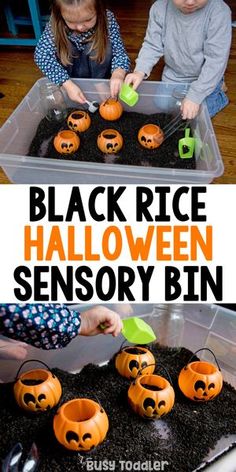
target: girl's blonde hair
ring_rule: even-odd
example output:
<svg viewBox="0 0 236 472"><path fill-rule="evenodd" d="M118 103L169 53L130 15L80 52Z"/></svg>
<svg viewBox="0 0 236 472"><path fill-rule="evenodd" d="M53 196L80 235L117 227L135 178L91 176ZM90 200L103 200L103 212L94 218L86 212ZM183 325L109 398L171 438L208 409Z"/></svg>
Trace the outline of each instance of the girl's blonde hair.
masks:
<svg viewBox="0 0 236 472"><path fill-rule="evenodd" d="M91 3L95 10L97 17L97 21L93 35L89 40L91 44L90 52L93 51L93 55L92 58L100 63L104 61L105 57L108 39L108 34L106 13L106 9L103 0L52 0L51 9L51 22L58 56L62 64L65 66L72 64L72 60L71 45L67 36L69 29L61 15L61 5L70 6L82 6Z"/></svg>

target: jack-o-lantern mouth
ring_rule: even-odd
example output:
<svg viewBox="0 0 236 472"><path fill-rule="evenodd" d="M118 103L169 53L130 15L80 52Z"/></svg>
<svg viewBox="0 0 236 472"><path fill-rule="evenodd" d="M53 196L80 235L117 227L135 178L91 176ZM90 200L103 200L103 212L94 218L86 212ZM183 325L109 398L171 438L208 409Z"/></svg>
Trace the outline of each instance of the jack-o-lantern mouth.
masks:
<svg viewBox="0 0 236 472"><path fill-rule="evenodd" d="M214 398L216 396L214 395L210 396L206 397L208 398L204 397L200 398L193 396L195 397L193 397L195 401L200 402L205 402Z"/></svg>

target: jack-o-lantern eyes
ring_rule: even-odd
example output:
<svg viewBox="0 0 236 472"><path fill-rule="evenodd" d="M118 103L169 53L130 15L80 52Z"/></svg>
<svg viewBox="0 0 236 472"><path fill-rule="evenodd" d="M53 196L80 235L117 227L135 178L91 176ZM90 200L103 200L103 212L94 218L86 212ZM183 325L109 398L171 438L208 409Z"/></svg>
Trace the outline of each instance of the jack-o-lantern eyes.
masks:
<svg viewBox="0 0 236 472"><path fill-rule="evenodd" d="M31 408L30 404L35 405L35 409L38 410L36 409L40 410L42 406L41 402L44 401L46 401L46 395L42 394L39 395L38 398L35 398L35 396L29 393L26 393L23 398L25 405L27 405L30 410ZM51 408L50 407L49 404L46 408L42 408L47 410Z"/></svg>
<svg viewBox="0 0 236 472"><path fill-rule="evenodd" d="M80 438L79 438L78 434L77 434L73 431L68 431L66 434L66 440L69 444L72 440L77 442L78 443L80 442ZM92 435L89 433L85 433L82 438L82 440L83 442L87 440L92 438ZM81 442L81 447L83 447L82 443ZM91 447L90 448L91 450Z"/></svg>
<svg viewBox="0 0 236 472"><path fill-rule="evenodd" d="M215 384L214 383L210 383L212 384L209 384L208 388L209 390L215 388Z"/></svg>
<svg viewBox="0 0 236 472"><path fill-rule="evenodd" d="M200 389L204 390L206 386L205 384L206 383L200 380L196 382L194 386L194 388L197 392L198 389Z"/></svg>
<svg viewBox="0 0 236 472"><path fill-rule="evenodd" d="M205 382L201 381L197 381L194 386L194 388L197 392L200 389L205 390L207 386L206 386ZM215 388L215 384L214 383L210 383L208 386L208 390L213 389Z"/></svg>

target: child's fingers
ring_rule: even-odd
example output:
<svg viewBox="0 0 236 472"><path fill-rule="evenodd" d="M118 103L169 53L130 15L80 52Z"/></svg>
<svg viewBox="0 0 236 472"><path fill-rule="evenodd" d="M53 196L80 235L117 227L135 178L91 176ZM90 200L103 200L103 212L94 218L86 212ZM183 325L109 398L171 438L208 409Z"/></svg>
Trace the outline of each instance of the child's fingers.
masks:
<svg viewBox="0 0 236 472"><path fill-rule="evenodd" d="M133 85L133 89L134 87L134 83L135 79L134 74L128 74L125 78L125 83L129 85Z"/></svg>
<svg viewBox="0 0 236 472"><path fill-rule="evenodd" d="M103 334L111 334L114 336L118 336L121 331L123 327L122 321L121 320L119 316L115 315L111 318L107 319L105 323L104 324L108 326L103 330Z"/></svg>

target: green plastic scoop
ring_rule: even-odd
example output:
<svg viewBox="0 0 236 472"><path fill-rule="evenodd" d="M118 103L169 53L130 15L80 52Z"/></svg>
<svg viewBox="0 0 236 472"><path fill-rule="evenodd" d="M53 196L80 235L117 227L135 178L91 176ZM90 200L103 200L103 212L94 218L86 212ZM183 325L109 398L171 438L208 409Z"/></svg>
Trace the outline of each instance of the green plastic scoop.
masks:
<svg viewBox="0 0 236 472"><path fill-rule="evenodd" d="M156 336L153 330L143 319L136 317L131 317L126 319L122 319L123 327L122 331L121 331L123 335L129 342L137 344L147 344L156 340ZM104 324L100 325L101 330L107 327Z"/></svg>
<svg viewBox="0 0 236 472"><path fill-rule="evenodd" d="M134 106L138 101L139 99L139 94L129 85L125 83L123 83L119 94L119 98L130 107Z"/></svg>
<svg viewBox="0 0 236 472"><path fill-rule="evenodd" d="M185 134L184 138L180 139L178 145L179 152L180 158L192 158L195 146L195 139L191 137L190 136L190 128L186 128L185 130Z"/></svg>

